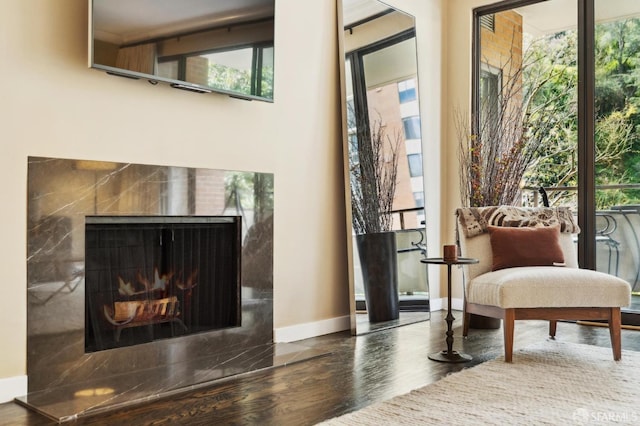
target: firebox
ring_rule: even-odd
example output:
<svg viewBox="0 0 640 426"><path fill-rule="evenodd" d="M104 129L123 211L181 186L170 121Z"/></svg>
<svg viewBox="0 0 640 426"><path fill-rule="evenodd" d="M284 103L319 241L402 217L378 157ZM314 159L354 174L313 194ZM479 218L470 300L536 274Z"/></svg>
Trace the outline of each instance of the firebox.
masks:
<svg viewBox="0 0 640 426"><path fill-rule="evenodd" d="M197 216L87 216L85 223L85 352L91 352L145 343L157 340L240 326L241 322L241 218L234 216L201 217Z"/></svg>

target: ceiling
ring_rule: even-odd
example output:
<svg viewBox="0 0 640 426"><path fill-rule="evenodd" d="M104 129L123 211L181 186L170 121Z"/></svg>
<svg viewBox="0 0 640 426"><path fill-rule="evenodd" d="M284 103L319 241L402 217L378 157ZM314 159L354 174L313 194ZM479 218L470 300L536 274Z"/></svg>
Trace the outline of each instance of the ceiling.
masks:
<svg viewBox="0 0 640 426"><path fill-rule="evenodd" d="M391 8L393 8L387 4L376 0L343 0L343 23L345 27L349 26L351 24L362 20Z"/></svg>
<svg viewBox="0 0 640 426"><path fill-rule="evenodd" d="M94 30L104 35L110 33L111 38L129 42L155 36L161 36L159 28L166 32L169 27L174 34L185 28L190 30L204 28L213 24L224 25L274 16L274 0L114 0L93 0ZM575 27L577 18L577 0L550 0L516 9L524 18L524 31L536 35L548 34ZM598 0L596 4L596 17L599 22L640 15L640 0ZM388 4L375 0L343 0L344 26L391 8Z"/></svg>
<svg viewBox="0 0 640 426"><path fill-rule="evenodd" d="M520 8L514 9L523 16L524 32L537 36L555 33L564 30L576 27L577 17L577 0L550 0ZM640 16L640 1L636 0L596 0L595 6L596 22L602 22Z"/></svg>
<svg viewBox="0 0 640 426"><path fill-rule="evenodd" d="M186 30L194 30L219 25L226 25L255 20L274 16L274 0L141 0L92 0L94 31L104 34L110 34L112 39L117 38L127 42L165 35L166 32L177 33Z"/></svg>
<svg viewBox="0 0 640 426"><path fill-rule="evenodd" d="M528 6L514 9L524 17L524 31L536 36L554 33L571 28L575 28L577 20L577 0L550 0ZM596 0L596 21L602 22L640 16L640 0ZM378 0L343 0L343 19L346 26L392 7Z"/></svg>

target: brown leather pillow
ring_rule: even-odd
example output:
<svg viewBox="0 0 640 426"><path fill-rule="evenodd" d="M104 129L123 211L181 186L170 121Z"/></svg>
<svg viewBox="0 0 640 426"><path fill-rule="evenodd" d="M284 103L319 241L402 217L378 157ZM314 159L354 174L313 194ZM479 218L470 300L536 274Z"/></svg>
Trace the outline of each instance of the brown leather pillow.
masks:
<svg viewBox="0 0 640 426"><path fill-rule="evenodd" d="M513 267L528 266L551 266L564 263L564 255L559 242L560 231L558 226L540 227L506 227L488 226L493 254L492 271Z"/></svg>

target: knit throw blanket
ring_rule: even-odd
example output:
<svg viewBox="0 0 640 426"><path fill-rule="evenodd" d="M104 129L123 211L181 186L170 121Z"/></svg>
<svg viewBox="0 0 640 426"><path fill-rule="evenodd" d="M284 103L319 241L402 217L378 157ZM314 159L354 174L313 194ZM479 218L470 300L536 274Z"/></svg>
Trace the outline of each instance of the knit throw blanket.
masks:
<svg viewBox="0 0 640 426"><path fill-rule="evenodd" d="M523 227L560 226L560 232L567 233L578 234L580 230L572 215L570 208L566 207L559 207L555 208L545 207L530 208L509 206L492 206L488 207L478 207L458 208L455 213L458 216L462 231L467 238L480 235L486 232L489 225L495 226L512 227Z"/></svg>

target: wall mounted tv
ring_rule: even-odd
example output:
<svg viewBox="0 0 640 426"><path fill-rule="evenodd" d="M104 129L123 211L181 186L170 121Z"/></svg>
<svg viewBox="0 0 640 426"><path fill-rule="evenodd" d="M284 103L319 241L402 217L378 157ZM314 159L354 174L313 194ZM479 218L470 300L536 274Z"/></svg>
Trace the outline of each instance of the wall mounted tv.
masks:
<svg viewBox="0 0 640 426"><path fill-rule="evenodd" d="M89 67L105 71L109 74L136 79L145 79L154 84L160 82L169 83L172 87L204 93L215 92L250 100L273 101L274 51L274 22L275 0L89 0Z"/></svg>

